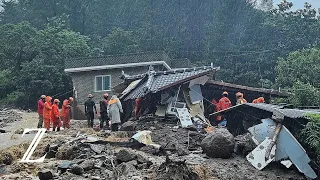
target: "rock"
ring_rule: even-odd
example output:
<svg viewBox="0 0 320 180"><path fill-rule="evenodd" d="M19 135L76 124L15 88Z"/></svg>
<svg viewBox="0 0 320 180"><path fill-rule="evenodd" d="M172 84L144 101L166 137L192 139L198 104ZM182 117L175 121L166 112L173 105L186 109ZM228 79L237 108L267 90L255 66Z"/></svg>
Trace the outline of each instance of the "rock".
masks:
<svg viewBox="0 0 320 180"><path fill-rule="evenodd" d="M70 161L63 161L65 162L61 162L58 166L58 170L62 171L60 172L62 173L66 172L68 168L69 169L73 167L72 166L74 163Z"/></svg>
<svg viewBox="0 0 320 180"><path fill-rule="evenodd" d="M109 171L113 171L113 165L111 165L116 163L114 161L113 163L113 158L108 158L104 161L103 166L107 168L105 169L111 170Z"/></svg>
<svg viewBox="0 0 320 180"><path fill-rule="evenodd" d="M80 164L80 168L81 167L85 170L83 171L87 171L93 169L94 167L95 162L92 160L86 160Z"/></svg>
<svg viewBox="0 0 320 180"><path fill-rule="evenodd" d="M40 180L46 180L53 179L53 174L50 170L46 169L38 172L38 176Z"/></svg>
<svg viewBox="0 0 320 180"><path fill-rule="evenodd" d="M256 145L253 141L251 137L250 133L246 133L248 134L239 135L235 137L235 147L234 152L238 155L243 155L245 156L251 152L256 146Z"/></svg>
<svg viewBox="0 0 320 180"><path fill-rule="evenodd" d="M104 150L104 146L102 145L90 144L91 151L92 149L95 153L100 154L102 154L100 153Z"/></svg>
<svg viewBox="0 0 320 180"><path fill-rule="evenodd" d="M2 129L0 129L0 133L6 133L6 130Z"/></svg>
<svg viewBox="0 0 320 180"><path fill-rule="evenodd" d="M55 144L51 145L49 143L45 149L45 152L47 152L46 157L48 159L53 158L55 157L57 152L58 152L59 145L57 144Z"/></svg>
<svg viewBox="0 0 320 180"><path fill-rule="evenodd" d="M117 161L122 162L127 162L135 159L136 157L136 153L134 151L127 149L123 149L119 151L116 156Z"/></svg>
<svg viewBox="0 0 320 180"><path fill-rule="evenodd" d="M140 164L147 163L149 160L143 156L139 154L137 154L136 157L137 162Z"/></svg>
<svg viewBox="0 0 320 180"><path fill-rule="evenodd" d="M103 173L105 174L105 178L107 179L111 179L113 176L113 171L111 170L106 169L106 171L105 169Z"/></svg>
<svg viewBox="0 0 320 180"><path fill-rule="evenodd" d="M215 158L229 158L232 154L234 150L235 145L235 141L233 136L227 129L223 128L220 128L215 131L209 134L202 140L201 144L204 154L205 152L207 156Z"/></svg>
<svg viewBox="0 0 320 180"><path fill-rule="evenodd" d="M23 134L24 130L25 129L21 128L16 130L13 132L16 134Z"/></svg>
<svg viewBox="0 0 320 180"><path fill-rule="evenodd" d="M121 125L121 126L120 130L123 131L135 131L135 130L137 123L132 121L128 121L124 123Z"/></svg>
<svg viewBox="0 0 320 180"><path fill-rule="evenodd" d="M137 161L133 160L134 161L124 162L122 163L117 166L114 171L118 176L124 176L128 174L129 172L136 171L135 165L136 167L137 165Z"/></svg>
<svg viewBox="0 0 320 180"><path fill-rule="evenodd" d="M70 160L75 158L75 156L79 153L75 153L79 150L79 147L75 145L73 146L67 145L65 144L61 146L58 149L58 151L55 156L56 156L57 159L62 160Z"/></svg>
<svg viewBox="0 0 320 180"><path fill-rule="evenodd" d="M91 176L91 179L94 180L99 180L102 179L98 176Z"/></svg>
<svg viewBox="0 0 320 180"><path fill-rule="evenodd" d="M84 173L84 169L80 166L76 164L72 166L71 169L71 173L78 175L82 175Z"/></svg>
<svg viewBox="0 0 320 180"><path fill-rule="evenodd" d="M13 156L11 154L7 153L6 153L3 158L3 162L2 163L6 165L11 165L13 161Z"/></svg>
<svg viewBox="0 0 320 180"><path fill-rule="evenodd" d="M156 130L156 127L152 126L149 128L151 131Z"/></svg>
<svg viewBox="0 0 320 180"><path fill-rule="evenodd" d="M176 149L178 156L182 156L190 154L189 150L185 148L182 146L177 146Z"/></svg>

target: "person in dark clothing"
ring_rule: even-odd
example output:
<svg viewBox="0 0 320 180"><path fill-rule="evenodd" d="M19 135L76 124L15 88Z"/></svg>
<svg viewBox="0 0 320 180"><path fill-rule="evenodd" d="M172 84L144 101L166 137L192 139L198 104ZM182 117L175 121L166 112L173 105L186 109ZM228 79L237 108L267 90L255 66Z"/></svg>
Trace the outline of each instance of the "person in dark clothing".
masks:
<svg viewBox="0 0 320 180"><path fill-rule="evenodd" d="M93 98L92 94L89 94L88 97L88 99L85 103L85 114L87 117L88 123L88 127L92 127L91 128L93 127L94 115L94 109L96 114L97 114L97 112L96 108L95 103L92 99Z"/></svg>
<svg viewBox="0 0 320 180"><path fill-rule="evenodd" d="M108 123L109 119L107 111L108 101L108 97L109 97L108 93L105 93L103 97L104 98L101 102L100 100L100 128L103 129L104 125L105 122L107 127L108 125Z"/></svg>

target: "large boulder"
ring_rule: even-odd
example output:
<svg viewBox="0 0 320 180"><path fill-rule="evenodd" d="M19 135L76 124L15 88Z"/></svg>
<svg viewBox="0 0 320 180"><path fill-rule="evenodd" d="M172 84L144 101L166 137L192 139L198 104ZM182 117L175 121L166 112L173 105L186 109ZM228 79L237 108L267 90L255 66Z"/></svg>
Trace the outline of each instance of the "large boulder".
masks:
<svg viewBox="0 0 320 180"><path fill-rule="evenodd" d="M251 137L250 133L246 133L246 134L236 136L235 139L235 148L234 152L238 155L242 155L245 156L251 152L256 146L256 145L253 141Z"/></svg>
<svg viewBox="0 0 320 180"><path fill-rule="evenodd" d="M223 128L218 128L220 129L217 129L213 132L209 134L202 140L201 145L202 148L204 153L206 153L209 157L218 158L229 158L232 154L234 150L235 145L235 141L233 136L227 129Z"/></svg>

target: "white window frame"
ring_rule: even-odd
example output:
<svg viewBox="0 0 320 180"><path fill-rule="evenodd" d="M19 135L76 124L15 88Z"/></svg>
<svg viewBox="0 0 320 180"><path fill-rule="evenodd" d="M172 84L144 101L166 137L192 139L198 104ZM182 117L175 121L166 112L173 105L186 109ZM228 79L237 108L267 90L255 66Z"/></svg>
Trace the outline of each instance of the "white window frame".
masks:
<svg viewBox="0 0 320 180"><path fill-rule="evenodd" d="M111 91L111 75L98 75L94 77L94 91L97 92L102 92ZM103 87L104 89L103 85L104 86L103 78L108 76L109 77L110 85L109 86L109 90L104 90ZM96 82L97 84L96 79L97 77L101 77L102 79L102 90L97 90L96 87Z"/></svg>

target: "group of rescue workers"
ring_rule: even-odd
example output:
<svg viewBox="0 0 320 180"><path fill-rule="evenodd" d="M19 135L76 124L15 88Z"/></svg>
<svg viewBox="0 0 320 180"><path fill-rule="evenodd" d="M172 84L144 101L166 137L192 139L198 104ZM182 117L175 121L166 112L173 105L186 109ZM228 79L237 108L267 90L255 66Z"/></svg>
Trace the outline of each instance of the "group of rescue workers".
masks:
<svg viewBox="0 0 320 180"><path fill-rule="evenodd" d="M48 96L42 95L38 103L38 109L39 119L38 128L44 127L48 132L52 124L53 131L60 131L60 127L66 128L70 128L70 111L73 100L72 96L63 101L61 113L59 110L59 105L60 101L58 99L54 99L52 105L52 97ZM117 131L121 122L121 114L123 111L121 103L115 94L110 99L108 93L103 94L103 100L99 101L100 106L100 110L99 114L100 118L100 128L109 127L113 131ZM88 94L88 98L85 102L85 114L87 118L88 126L89 127L93 128L94 122L94 114L98 114L96 106L92 94ZM222 98L218 102L213 98L212 103L215 112L221 111L231 107L232 103L228 97L228 92L222 92ZM248 103L244 97L243 93L239 92L236 95L236 105L241 104ZM141 98L137 98L135 105L135 116L137 117L141 109ZM220 126L226 126L226 121L225 117L221 116L216 116L216 123ZM264 103L264 97L260 97L256 99L251 103Z"/></svg>
<svg viewBox="0 0 320 180"><path fill-rule="evenodd" d="M64 100L62 106L61 113L59 110L59 103L60 103L59 99L54 99L52 104L52 97L44 95L42 95L38 101L38 113L39 117L38 128L44 127L48 132L52 126L52 131L60 131L60 127L66 128L70 128L70 112L73 100L72 96ZM107 93L103 95L103 99L100 103L100 127L101 129L105 127L110 127L112 131L117 131L121 122L120 115L123 111L121 103L115 94L109 100L109 96ZM94 122L94 113L97 114L97 111L95 103L93 100L93 95L89 93L88 99L85 103L85 114L87 118L88 123L88 127L93 128ZM112 118L112 123L110 122ZM103 124L106 123L106 126Z"/></svg>
<svg viewBox="0 0 320 180"><path fill-rule="evenodd" d="M103 100L99 102L100 106L100 128L102 129L105 127L111 127L109 128L113 131L117 131L119 129L119 125L121 122L121 113L123 113L122 105L120 101L117 97L116 95L111 96L110 100L109 98L109 94L105 93L103 96ZM92 94L88 94L88 99L85 103L85 114L87 118L88 123L88 127L89 127L93 128L94 120L94 113L97 114L97 110ZM106 123L106 126L103 125Z"/></svg>
<svg viewBox="0 0 320 180"><path fill-rule="evenodd" d="M214 98L212 101L212 103L214 107L214 111L217 112L230 108L233 105L228 97L228 92L224 91L222 94L222 98L217 102ZM244 97L243 93L239 92L237 92L236 95L236 105L241 104L247 103L246 99ZM216 119L216 123L220 126L226 126L226 121L225 117L219 116L217 116ZM264 97L260 97L256 99L254 99L252 103L263 103L265 102Z"/></svg>
<svg viewBox="0 0 320 180"><path fill-rule="evenodd" d="M60 127L63 126L63 128L69 128L70 126L70 113L71 105L73 101L73 98L71 97L68 98L63 101L61 113L59 110L59 105L60 101L58 99L54 99L52 104L52 97L44 95L41 95L40 99L38 102L38 109L39 119L38 126L36 127L40 128L44 127L48 132L50 128L51 123L52 125L53 131L60 131Z"/></svg>

